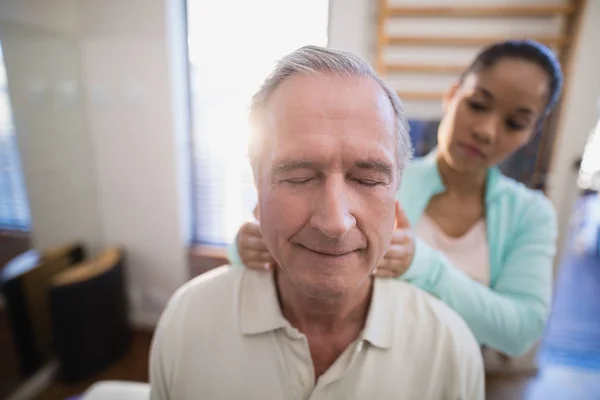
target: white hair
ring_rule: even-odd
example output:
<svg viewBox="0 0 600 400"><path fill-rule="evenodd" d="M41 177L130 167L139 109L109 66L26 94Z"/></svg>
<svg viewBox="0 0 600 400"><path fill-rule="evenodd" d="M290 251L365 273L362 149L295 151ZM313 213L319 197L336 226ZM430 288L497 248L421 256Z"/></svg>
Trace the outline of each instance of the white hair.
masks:
<svg viewBox="0 0 600 400"><path fill-rule="evenodd" d="M285 80L296 75L331 75L339 77L365 77L370 78L377 82L384 91L392 106L396 121L396 152L399 177L406 164L412 159L412 149L408 126L402 103L394 90L387 85L367 62L352 53L315 46L305 46L287 55L278 61L274 69L253 97L250 106L250 118L252 125L252 133L248 153L255 180L257 180L263 148L268 139L264 127L264 110L270 97Z"/></svg>

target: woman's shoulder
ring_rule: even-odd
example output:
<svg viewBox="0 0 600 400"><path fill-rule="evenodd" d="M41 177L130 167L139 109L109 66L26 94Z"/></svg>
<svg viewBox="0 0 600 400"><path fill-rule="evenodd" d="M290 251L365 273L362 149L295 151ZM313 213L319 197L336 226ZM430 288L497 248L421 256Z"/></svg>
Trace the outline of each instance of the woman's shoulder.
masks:
<svg viewBox="0 0 600 400"><path fill-rule="evenodd" d="M541 190L529 188L524 184L503 174L498 170L493 172L494 179L489 183L495 186L494 189L498 190L503 195L512 197L523 202L533 202L541 204L542 203L550 205L550 203L548 199Z"/></svg>
<svg viewBox="0 0 600 400"><path fill-rule="evenodd" d="M556 219L555 211L552 204L542 191L531 189L522 183L517 181L502 174L498 171L489 189L494 191L491 195L499 197L520 216L521 222L526 223L539 219Z"/></svg>
<svg viewBox="0 0 600 400"><path fill-rule="evenodd" d="M435 164L426 158L413 159L412 161L405 166L402 172L400 187L398 193L398 199L405 203L414 200L415 195L417 198L423 192L428 192L424 189L429 185L436 185L439 180L437 176Z"/></svg>
<svg viewBox="0 0 600 400"><path fill-rule="evenodd" d="M436 164L431 155L427 155L423 157L414 158L406 165L404 169L404 173L410 173L408 174L423 172L433 168L436 168Z"/></svg>
<svg viewBox="0 0 600 400"><path fill-rule="evenodd" d="M419 181L427 177L428 174L436 173L437 169L436 164L431 160L427 157L422 157L413 159L405 166L402 172L402 183L415 181Z"/></svg>

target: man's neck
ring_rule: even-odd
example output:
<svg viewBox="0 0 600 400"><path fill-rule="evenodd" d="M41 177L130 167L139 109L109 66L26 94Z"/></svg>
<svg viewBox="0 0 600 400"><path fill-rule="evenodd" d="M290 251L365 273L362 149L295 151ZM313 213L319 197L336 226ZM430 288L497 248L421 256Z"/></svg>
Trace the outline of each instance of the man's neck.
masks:
<svg viewBox="0 0 600 400"><path fill-rule="evenodd" d="M286 274L277 271L275 279L283 314L290 324L308 336L314 335L325 336L339 332L356 331L355 339L364 327L371 299L373 281L370 277L357 291L346 296L334 299L328 299L312 298L301 292L297 286L287 278Z"/></svg>

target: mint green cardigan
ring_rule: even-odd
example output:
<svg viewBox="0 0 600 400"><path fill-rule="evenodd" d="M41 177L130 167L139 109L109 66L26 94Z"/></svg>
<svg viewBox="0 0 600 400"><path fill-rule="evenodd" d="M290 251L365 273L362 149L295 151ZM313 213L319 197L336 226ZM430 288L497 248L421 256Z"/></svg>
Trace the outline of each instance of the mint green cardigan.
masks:
<svg viewBox="0 0 600 400"><path fill-rule="evenodd" d="M444 255L417 239L415 256L409 269L401 278L417 286L441 299L463 317L479 342L511 356L521 356L542 336L549 313L552 293L553 259L556 251L557 223L553 207L545 196L501 174L497 168L491 168L488 173L485 196L485 211L489 249L491 281L489 287L472 280L462 271L454 267ZM406 168L397 197L401 204L410 222L414 226L423 214L431 198L446 190L438 171L434 153L415 161Z"/></svg>
<svg viewBox="0 0 600 400"><path fill-rule="evenodd" d="M488 174L485 196L486 223L490 255L490 287L483 285L473 280L455 266L441 253L431 248L417 238L414 260L406 273L400 277L439 298L456 311L466 322L480 343L512 356L522 355L541 337L549 314L552 291L553 261L556 250L557 226L555 213L549 201L540 193L527 188L523 185L502 175L498 169L492 167ZM413 227L423 214L431 198L446 190L438 172L435 154L431 153L425 157L414 161L405 169L397 197ZM227 249L231 264L242 264L234 244Z"/></svg>

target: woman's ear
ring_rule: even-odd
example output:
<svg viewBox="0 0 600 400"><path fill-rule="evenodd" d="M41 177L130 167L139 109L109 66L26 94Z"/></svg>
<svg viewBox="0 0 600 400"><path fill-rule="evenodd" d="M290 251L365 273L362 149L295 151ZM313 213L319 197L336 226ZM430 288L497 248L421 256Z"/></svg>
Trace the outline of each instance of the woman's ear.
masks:
<svg viewBox="0 0 600 400"><path fill-rule="evenodd" d="M455 82L445 94L443 98L443 109L444 113L446 112L449 105L452 100L456 94L460 86L460 82Z"/></svg>

